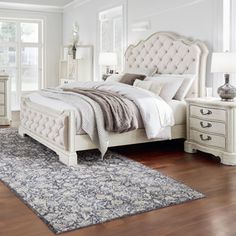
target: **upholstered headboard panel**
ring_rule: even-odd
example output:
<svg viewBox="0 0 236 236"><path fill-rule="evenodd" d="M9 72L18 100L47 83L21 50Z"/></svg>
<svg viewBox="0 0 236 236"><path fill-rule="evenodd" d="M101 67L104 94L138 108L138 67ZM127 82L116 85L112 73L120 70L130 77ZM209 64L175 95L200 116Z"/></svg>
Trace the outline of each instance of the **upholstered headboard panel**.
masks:
<svg viewBox="0 0 236 236"><path fill-rule="evenodd" d="M125 55L125 70L133 69L132 70L143 68L146 69L157 67L157 74L192 74L196 75L196 80L190 93L188 96L190 97L197 96L204 96L205 88L206 65L208 50L204 43L198 40L196 41L192 41L188 39L169 32L157 32L145 40L140 42L136 45L132 45L127 48Z"/></svg>

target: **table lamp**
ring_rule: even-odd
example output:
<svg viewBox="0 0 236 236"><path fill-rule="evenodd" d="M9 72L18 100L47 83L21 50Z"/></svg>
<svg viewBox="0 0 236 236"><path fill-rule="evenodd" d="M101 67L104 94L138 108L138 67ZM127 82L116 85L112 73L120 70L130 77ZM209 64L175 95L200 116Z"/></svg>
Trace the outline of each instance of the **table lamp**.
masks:
<svg viewBox="0 0 236 236"><path fill-rule="evenodd" d="M220 53L213 53L212 56L211 68L211 72L219 72L224 73L225 80L225 84L219 87L217 91L219 95L223 101L233 101L236 96L236 88L229 83L230 75L229 73L236 73L236 53L227 52L224 52Z"/></svg>
<svg viewBox="0 0 236 236"><path fill-rule="evenodd" d="M114 66L117 65L117 54L112 52L101 52L99 55L99 64L102 66L106 66L106 73L109 74L109 68L110 66Z"/></svg>

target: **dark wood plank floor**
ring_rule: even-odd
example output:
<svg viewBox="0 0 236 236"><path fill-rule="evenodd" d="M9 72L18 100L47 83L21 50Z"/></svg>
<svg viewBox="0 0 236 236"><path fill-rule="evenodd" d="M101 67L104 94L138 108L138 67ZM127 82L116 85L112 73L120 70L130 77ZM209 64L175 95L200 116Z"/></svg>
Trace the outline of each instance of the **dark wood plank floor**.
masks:
<svg viewBox="0 0 236 236"><path fill-rule="evenodd" d="M232 236L236 236L236 225L234 222L236 218L236 167L224 166L220 164L218 159L210 155L201 153L193 154L186 154L183 150L183 140L171 141L117 148L112 149L148 166L156 169L206 194L206 198L182 204L149 212L125 218L63 234L60 236L138 236L142 235L149 236L165 235L182 236ZM47 236L54 235L42 221L19 199L5 186L0 183L0 236ZM14 114L14 118L12 126L18 126L18 114Z"/></svg>

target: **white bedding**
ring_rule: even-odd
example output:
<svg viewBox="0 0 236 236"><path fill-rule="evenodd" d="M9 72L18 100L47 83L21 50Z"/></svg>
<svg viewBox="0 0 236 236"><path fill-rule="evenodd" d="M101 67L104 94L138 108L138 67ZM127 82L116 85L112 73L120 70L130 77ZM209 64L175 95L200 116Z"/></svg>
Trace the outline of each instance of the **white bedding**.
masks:
<svg viewBox="0 0 236 236"><path fill-rule="evenodd" d="M145 128L146 134L148 139L156 138L167 139L171 139L171 126L175 125L173 112L171 108L164 100L150 92L145 90L136 88L128 85L115 83L92 82L81 83L78 82L65 86L71 88L81 87L79 88L106 90L115 92L128 98L136 107L135 113L139 121L139 128ZM107 133L104 129L102 111L95 102L87 98L78 94L65 92L58 88L59 89L51 89L42 92L43 96L38 93L30 94L29 97L32 102L54 109L61 111L66 110L75 110L77 125L77 132L81 133L81 127L98 146L103 155L109 145L109 142ZM92 123L95 128L94 129L90 128ZM88 110L89 109L91 113L85 114ZM89 104L89 106L85 104Z"/></svg>
<svg viewBox="0 0 236 236"><path fill-rule="evenodd" d="M174 100L172 100L169 102L168 103L171 108L173 112L175 121L175 125L182 125L186 124L186 102L184 101Z"/></svg>
<svg viewBox="0 0 236 236"><path fill-rule="evenodd" d="M29 95L30 100L35 103L58 111L71 110L76 110L76 108L71 105L61 101L52 99L45 97L44 97L38 93L33 93ZM186 123L186 101L172 100L168 103L171 108L173 112L174 118L174 125L182 125ZM139 112L137 108L135 111L138 121L138 126L139 128L143 128L143 123ZM80 129L76 132L79 134L84 134L83 130Z"/></svg>

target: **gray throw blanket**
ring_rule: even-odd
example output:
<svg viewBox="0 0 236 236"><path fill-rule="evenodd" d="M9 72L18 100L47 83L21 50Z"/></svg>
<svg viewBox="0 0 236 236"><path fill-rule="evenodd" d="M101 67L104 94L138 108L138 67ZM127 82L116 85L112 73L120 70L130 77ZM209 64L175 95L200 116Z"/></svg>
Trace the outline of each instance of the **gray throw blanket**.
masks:
<svg viewBox="0 0 236 236"><path fill-rule="evenodd" d="M66 92L71 92L86 96L90 98L94 101L98 103L103 113L105 125L105 129L110 132L122 133L137 129L138 127L138 122L135 114L133 110L129 106L129 100L115 92L107 91L96 89L69 88L66 88L62 90Z"/></svg>

